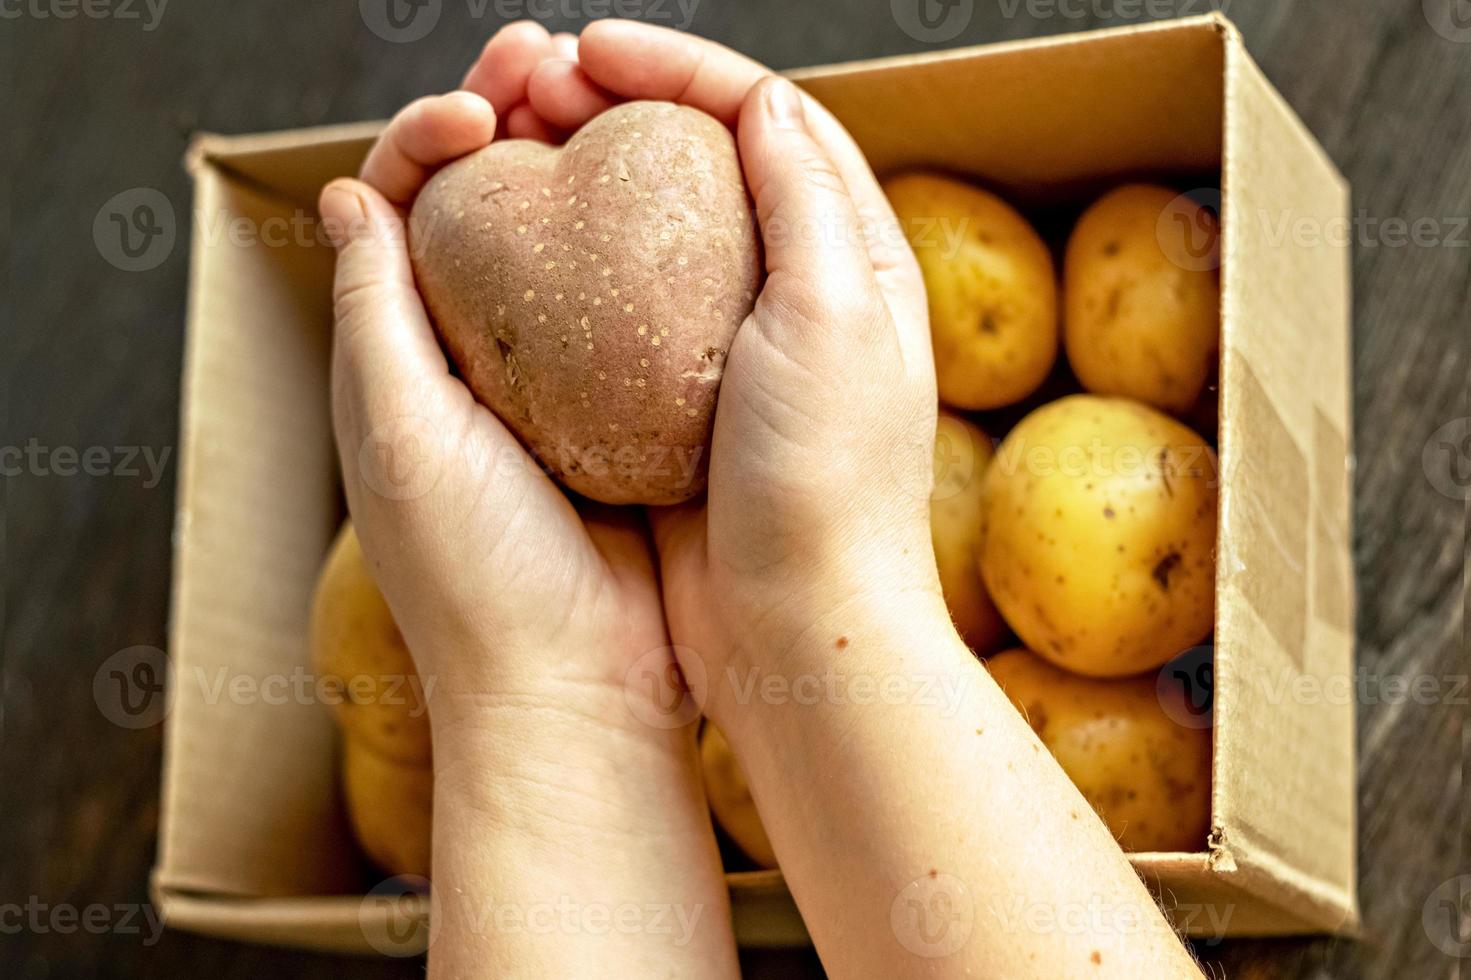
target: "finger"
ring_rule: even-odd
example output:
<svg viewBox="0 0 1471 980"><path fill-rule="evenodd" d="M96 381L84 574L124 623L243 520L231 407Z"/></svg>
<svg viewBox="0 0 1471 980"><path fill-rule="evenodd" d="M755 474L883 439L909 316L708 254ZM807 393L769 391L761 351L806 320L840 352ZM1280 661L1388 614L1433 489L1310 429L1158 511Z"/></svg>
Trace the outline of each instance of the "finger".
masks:
<svg viewBox="0 0 1471 980"><path fill-rule="evenodd" d="M579 62L586 76L609 92L625 99L660 99L691 105L734 126L750 88L773 73L769 69L719 44L681 32L631 21L603 20L584 29L579 45ZM867 228L866 242L881 290L900 324L900 339L906 364L932 371L929 332L919 270L895 216L861 151L841 123L814 99L803 94L804 109L812 135L830 154Z"/></svg>
<svg viewBox="0 0 1471 980"><path fill-rule="evenodd" d="M479 94L492 104L498 114L504 116L512 107L525 100L526 83L531 73L540 62L553 55L553 40L544 27L533 21L518 21L499 30L487 43L478 59L465 76L460 88Z"/></svg>
<svg viewBox="0 0 1471 980"><path fill-rule="evenodd" d="M579 37L578 62L592 81L622 98L672 101L700 109L733 127L746 95L755 83L771 74L769 69L722 46L681 32L625 20L607 19L591 23Z"/></svg>
<svg viewBox="0 0 1471 980"><path fill-rule="evenodd" d="M848 189L860 218L866 248L878 286L893 316L906 369L912 373L932 374L934 369L926 296L918 264L892 206L863 154L841 123L814 99L804 93L803 103L807 120L814 137L830 154Z"/></svg>
<svg viewBox="0 0 1471 980"><path fill-rule="evenodd" d="M554 125L570 131L578 128L594 117L615 104L616 99L591 80L575 61L551 59L543 62L532 74L528 82L528 99L530 104L543 119Z"/></svg>
<svg viewBox="0 0 1471 980"><path fill-rule="evenodd" d="M360 178L395 204L405 205L412 200L434 169L445 163L487 145L495 133L496 115L490 104L468 91L420 98L404 108L391 120L369 152L360 170Z"/></svg>
<svg viewBox="0 0 1471 980"><path fill-rule="evenodd" d="M563 142L562 135L553 128L526 102L512 108L506 118L507 135L514 139L530 139L552 144L557 144Z"/></svg>
<svg viewBox="0 0 1471 980"><path fill-rule="evenodd" d="M577 60L578 40L577 35L567 32L560 32L552 36L552 57L556 59L573 61Z"/></svg>
<svg viewBox="0 0 1471 980"><path fill-rule="evenodd" d="M853 319L871 318L870 307L879 301L873 269L864 246L858 212L832 158L807 127L803 102L793 84L783 79L771 77L756 85L742 108L737 134L744 174L754 199L763 240L768 279L758 302L758 310L774 308L776 322L794 324L799 334L829 335L854 326Z"/></svg>
<svg viewBox="0 0 1471 980"><path fill-rule="evenodd" d="M341 178L325 186L318 205L325 227L337 245L334 297L333 370L335 388L340 386L349 397L351 431L338 433L354 445L375 423L375 418L391 412L406 399L432 398L440 385L453 381L414 282L402 219L392 205L366 182Z"/></svg>

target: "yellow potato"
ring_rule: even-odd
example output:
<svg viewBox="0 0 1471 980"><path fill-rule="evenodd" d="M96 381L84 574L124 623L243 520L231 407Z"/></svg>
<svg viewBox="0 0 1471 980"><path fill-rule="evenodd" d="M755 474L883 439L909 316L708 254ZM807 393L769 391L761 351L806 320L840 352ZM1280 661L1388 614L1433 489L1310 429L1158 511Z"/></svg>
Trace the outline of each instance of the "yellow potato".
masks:
<svg viewBox="0 0 1471 980"><path fill-rule="evenodd" d="M979 656L993 652L1007 629L985 588L977 564L981 527L981 479L995 452L986 433L968 421L942 410L939 415L934 456L934 487L931 498L932 538L945 601L962 637Z"/></svg>
<svg viewBox="0 0 1471 980"><path fill-rule="evenodd" d="M990 658L985 665L1126 851L1199 851L1204 848L1210 822L1211 729L1184 726L1172 719L1185 716L1182 692L1170 685L1166 697L1181 697L1180 713L1165 710L1153 676L1108 680L1081 678L1052 666L1025 650L1011 650Z"/></svg>
<svg viewBox="0 0 1471 980"><path fill-rule="evenodd" d="M428 765L405 764L379 755L363 742L347 738L343 744L343 791L349 821L361 848L374 864L389 874L429 876L433 785L432 768Z"/></svg>
<svg viewBox="0 0 1471 980"><path fill-rule="evenodd" d="M759 817L746 779L723 734L707 720L700 735L700 754L706 792L710 807L717 823L753 862L764 868L777 868L776 856Z"/></svg>
<svg viewBox="0 0 1471 980"><path fill-rule="evenodd" d="M1034 410L1007 435L983 480L980 568L991 597L1010 626L1032 650L1061 667L1087 676L1123 676L1153 669L1205 638L1213 626L1217 489L1215 455L1200 436L1162 413L1125 399L1074 394Z"/></svg>
<svg viewBox="0 0 1471 980"><path fill-rule="evenodd" d="M346 738L362 740L380 754L399 761L424 764L430 760L430 737L427 703L432 686L421 680L387 604L372 577L350 522L343 525L319 576L311 613L310 644L314 668L326 689L338 700L333 709Z"/></svg>
<svg viewBox="0 0 1471 980"><path fill-rule="evenodd" d="M1064 337L1069 364L1084 387L1094 393L1132 397L1171 413L1185 413L1196 403L1218 359L1220 304L1216 255L1218 232L1214 214L1171 190L1151 185L1126 185L1104 196L1083 214L1069 239L1064 264Z"/></svg>
<svg viewBox="0 0 1471 980"><path fill-rule="evenodd" d="M950 177L914 172L893 178L883 185L919 261L927 291L940 400L963 409L992 409L1017 402L1029 395L1046 379L1056 359L1059 341L1056 273L1048 248L1026 220L998 197Z"/></svg>

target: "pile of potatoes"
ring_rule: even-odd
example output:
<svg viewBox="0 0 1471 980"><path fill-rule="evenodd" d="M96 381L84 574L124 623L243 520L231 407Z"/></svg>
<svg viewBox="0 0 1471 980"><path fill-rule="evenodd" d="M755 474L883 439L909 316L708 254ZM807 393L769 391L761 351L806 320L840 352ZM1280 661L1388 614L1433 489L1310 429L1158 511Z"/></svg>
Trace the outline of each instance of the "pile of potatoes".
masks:
<svg viewBox="0 0 1471 980"><path fill-rule="evenodd" d="M1202 850L1209 826L1211 736L1208 725L1179 723L1196 717L1178 687L1157 683L1161 666L1209 637L1213 629L1217 480L1214 451L1192 425L1213 430L1219 338L1216 220L1212 212L1169 188L1142 184L1119 186L1089 206L1066 235L1060 285L1051 248L1024 217L996 195L946 175L907 172L884 185L919 262L927 288L940 402L931 508L933 544L944 595L957 628L1127 851ZM707 724L702 754L712 808L728 836L758 865L774 867L774 858L725 741Z"/></svg>
<svg viewBox="0 0 1471 980"><path fill-rule="evenodd" d="M961 633L1127 851L1201 850L1208 830L1211 750L1209 727L1177 724L1189 711L1166 702L1180 692L1157 682L1161 666L1209 637L1213 628L1218 485L1214 451L1184 420L1213 419L1219 342L1219 286L1213 258L1218 233L1213 213L1169 188L1138 183L1117 187L1086 208L1065 238L1060 287L1049 247L1024 217L994 194L947 176L912 172L886 181L886 191L911 239L928 290L940 401L931 514L933 540L945 598ZM994 448L989 432L1005 434Z"/></svg>
<svg viewBox="0 0 1471 980"><path fill-rule="evenodd" d="M918 259L927 287L940 402L931 503L932 540L943 593L958 630L1122 844L1130 852L1201 850L1209 825L1211 734L1208 726L1181 724L1191 707L1167 703L1176 694L1157 682L1161 666L1209 637L1213 629L1218 487L1215 454L1206 436L1213 428L1220 320L1214 215L1164 186L1134 184L1116 188L1087 208L1066 236L1060 282L1051 247L1023 216L997 196L948 175L909 172L884 184ZM390 874L428 874L431 784L428 718L358 690L335 710L343 732L344 799L364 853ZM312 641L316 668L326 677L412 676L412 662L347 525L324 567L313 610ZM700 734L700 755L712 813L728 837L758 867L777 863L739 766L720 731L706 722Z"/></svg>

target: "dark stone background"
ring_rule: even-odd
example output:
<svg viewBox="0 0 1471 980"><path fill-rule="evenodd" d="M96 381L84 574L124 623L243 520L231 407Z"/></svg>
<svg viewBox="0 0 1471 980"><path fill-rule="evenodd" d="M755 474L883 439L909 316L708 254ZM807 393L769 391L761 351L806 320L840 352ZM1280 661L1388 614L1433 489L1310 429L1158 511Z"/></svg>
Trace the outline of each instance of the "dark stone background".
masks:
<svg viewBox="0 0 1471 980"><path fill-rule="evenodd" d="M1433 677L1443 694L1425 705L1372 694L1359 700L1363 940L1233 941L1200 952L1232 977L1453 977L1460 963L1432 943L1452 927L1421 922L1427 900L1443 882L1453 899L1468 867L1464 753L1466 735L1465 644L1468 323L1471 319L1471 29L1466 0L1235 0L1226 4L1256 58L1352 181L1363 222L1354 258L1356 566L1361 593L1358 627L1361 669L1378 676ZM93 220L107 199L132 187L157 188L186 220L191 192L178 160L192 131L248 132L385 116L417 94L450 88L505 12L555 10L547 26L574 29L607 0L446 0L434 31L417 43L390 43L370 32L353 0L171 0L156 23L141 0L114 0L108 17L87 16L69 0L3 0L0 33L6 166L4 336L6 446L145 446L158 453L175 445L187 263L186 232L159 266L136 274L115 269L93 244ZM90 692L97 665L120 648L165 644L174 467L156 487L126 476L4 476L3 706L0 710L0 903L143 903L155 846L160 729L126 732L101 717ZM117 928L102 934L16 931L0 907L0 958L7 976L418 976L423 963L334 958L244 946L169 931L153 946ZM887 0L699 0L691 27L781 68L927 49L901 30ZM1205 11L1209 0L975 0L969 27L948 46L1049 34ZM812 954L749 954L751 976L820 976ZM1400 245L1370 222L1431 219L1438 244ZM1435 477L1421 463L1426 442L1446 423L1461 424L1459 457L1442 455Z"/></svg>

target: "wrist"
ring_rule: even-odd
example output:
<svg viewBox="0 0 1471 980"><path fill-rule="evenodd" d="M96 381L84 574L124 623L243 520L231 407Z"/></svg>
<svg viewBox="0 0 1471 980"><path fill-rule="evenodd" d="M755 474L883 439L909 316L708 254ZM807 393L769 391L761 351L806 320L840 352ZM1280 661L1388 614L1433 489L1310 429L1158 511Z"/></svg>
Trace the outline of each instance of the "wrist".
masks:
<svg viewBox="0 0 1471 980"><path fill-rule="evenodd" d="M739 644L710 679L705 711L735 742L747 731L760 738L790 727L791 721L818 716L847 716L863 709L902 706L946 710L975 676L976 660L957 633L938 592L916 589L855 593L842 600L813 607L802 625Z"/></svg>
<svg viewBox="0 0 1471 980"><path fill-rule="evenodd" d="M539 837L549 825L561 831L578 824L597 834L627 830L646 833L652 814L660 813L678 793L695 759L694 725L661 731L630 715L620 693L600 689L591 693L573 686L527 693L450 697L439 702L454 707L432 718L436 806L476 814L477 822L507 833ZM557 819L549 822L535 815L556 813Z"/></svg>

